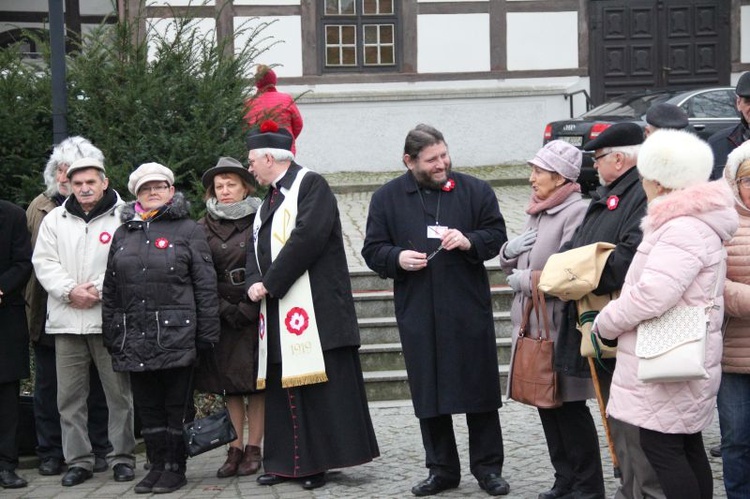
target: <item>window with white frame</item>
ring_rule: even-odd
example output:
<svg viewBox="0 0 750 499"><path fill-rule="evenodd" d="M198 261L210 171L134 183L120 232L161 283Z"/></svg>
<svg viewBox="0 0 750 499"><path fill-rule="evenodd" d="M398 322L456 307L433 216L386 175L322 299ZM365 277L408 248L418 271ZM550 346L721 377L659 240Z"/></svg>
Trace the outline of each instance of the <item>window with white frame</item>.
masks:
<svg viewBox="0 0 750 499"><path fill-rule="evenodd" d="M373 71L396 68L398 63L398 39L397 0L321 0L323 4L322 26L323 68L327 71L337 71L356 70Z"/></svg>

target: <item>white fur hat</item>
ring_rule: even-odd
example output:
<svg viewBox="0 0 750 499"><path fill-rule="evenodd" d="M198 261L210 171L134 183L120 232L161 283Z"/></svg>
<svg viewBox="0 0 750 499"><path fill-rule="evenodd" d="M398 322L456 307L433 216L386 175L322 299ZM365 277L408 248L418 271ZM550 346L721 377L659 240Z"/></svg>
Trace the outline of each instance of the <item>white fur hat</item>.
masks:
<svg viewBox="0 0 750 499"><path fill-rule="evenodd" d="M713 167L713 154L709 145L692 133L680 130L660 129L650 135L642 145L638 157L637 168L642 177L658 182L667 189L682 189L703 182L707 182Z"/></svg>

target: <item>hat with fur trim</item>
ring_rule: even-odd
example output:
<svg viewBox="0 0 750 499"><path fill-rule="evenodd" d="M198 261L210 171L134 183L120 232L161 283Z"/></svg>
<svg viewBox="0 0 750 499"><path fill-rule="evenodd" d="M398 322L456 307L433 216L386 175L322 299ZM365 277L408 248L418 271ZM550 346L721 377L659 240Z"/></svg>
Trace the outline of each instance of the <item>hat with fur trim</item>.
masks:
<svg viewBox="0 0 750 499"><path fill-rule="evenodd" d="M713 167L713 154L709 145L695 135L686 131L680 130L660 129L651 134L642 145L638 157L637 169L643 178L658 182L664 187L670 189L682 189L699 183L708 181Z"/></svg>
<svg viewBox="0 0 750 499"><path fill-rule="evenodd" d="M643 143L644 138L643 131L639 125L631 122L617 123L607 128L602 132L593 140L584 145L583 149L586 151L593 151L608 147L615 147L637 145Z"/></svg>
<svg viewBox="0 0 750 499"><path fill-rule="evenodd" d="M582 159L582 154L580 150L574 146L561 140L554 140L549 142L541 149L536 154L528 163L529 164L551 172L556 172L566 179L574 181L579 177Z"/></svg>
<svg viewBox="0 0 750 499"><path fill-rule="evenodd" d="M291 134L288 130L279 127L277 123L271 120L261 122L259 130L250 133L247 138L247 146L248 150L267 148L280 149L290 151L292 150L293 138Z"/></svg>
<svg viewBox="0 0 750 499"><path fill-rule="evenodd" d="M231 157L220 157L216 165L205 172L202 177L202 185L207 189L212 183L216 175L221 174L233 173L237 175L245 181L249 185L253 186L254 177L239 161Z"/></svg>
<svg viewBox="0 0 750 499"><path fill-rule="evenodd" d="M674 104L664 103L659 103L650 107L646 114L645 119L647 123L657 128L680 129L686 128L689 124L688 117L684 110Z"/></svg>
<svg viewBox="0 0 750 499"><path fill-rule="evenodd" d="M95 158L88 157L84 157L73 162L69 167L66 174L69 179L72 178L73 173L77 171L90 168L94 168L99 170L105 173L105 168L103 164L99 159Z"/></svg>
<svg viewBox="0 0 750 499"><path fill-rule="evenodd" d="M131 193L137 196L139 190L145 183L153 181L162 181L167 182L171 187L174 183L174 173L167 167L155 162L141 164L135 171L131 173L129 177L128 188Z"/></svg>

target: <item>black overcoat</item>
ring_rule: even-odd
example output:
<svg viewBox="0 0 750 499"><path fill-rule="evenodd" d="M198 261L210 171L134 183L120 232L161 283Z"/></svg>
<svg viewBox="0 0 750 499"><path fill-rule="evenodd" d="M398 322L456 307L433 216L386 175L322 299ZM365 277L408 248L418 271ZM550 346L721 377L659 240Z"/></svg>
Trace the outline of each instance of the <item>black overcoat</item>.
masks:
<svg viewBox="0 0 750 499"><path fill-rule="evenodd" d="M269 294L267 320L269 362L280 362L278 311L278 298L283 298L292 285L308 270L313 296L313 304L323 351L350 346L359 347L360 339L347 264L337 201L325 179L317 173L309 171L301 182L298 197L298 213L295 227L275 260L271 261L271 228L272 216L283 200L284 194L280 192L272 208L268 209L268 198L264 203L260 213L262 225L257 236L258 243L257 262L254 244L249 245L246 266L246 289L256 282L263 282ZM278 187L290 189L301 167L293 162L286 174L278 183Z"/></svg>
<svg viewBox="0 0 750 499"><path fill-rule="evenodd" d="M560 249L564 251L598 242L608 242L616 245L605 266L598 287L594 290L594 294L603 295L618 291L622 288L629 266L642 239L641 220L646 215L647 200L639 178L637 168L633 167L608 186L601 186L594 192L583 221L574 234L573 238ZM555 358L556 369L568 375L590 377L589 362L580 355L581 334L576 327L578 317L575 302L570 300L566 305L556 345ZM610 359L610 367L614 368L614 359Z"/></svg>
<svg viewBox="0 0 750 499"><path fill-rule="evenodd" d="M501 406L495 333L489 283L484 261L495 257L507 239L505 225L494 192L486 182L461 173L452 173L456 185L451 191L419 191L411 173L407 173L388 183L374 193L370 205L364 246L362 252L368 266L382 277L394 279L394 294L397 319L416 416L422 418L448 414L492 411ZM460 230L472 242L470 251L441 251L431 260L426 268L417 272L406 272L398 266L398 254L405 249L430 253L440 245L440 239L427 238L427 226L436 224L436 215L440 225Z"/></svg>
<svg viewBox="0 0 750 499"><path fill-rule="evenodd" d="M4 292L0 300L0 341L3 345L0 349L0 383L6 383L28 378L30 371L29 365L28 330L25 310L24 289L32 271L30 235L27 228L25 212L19 207L7 201L0 200L0 225L3 235L0 239L0 291Z"/></svg>

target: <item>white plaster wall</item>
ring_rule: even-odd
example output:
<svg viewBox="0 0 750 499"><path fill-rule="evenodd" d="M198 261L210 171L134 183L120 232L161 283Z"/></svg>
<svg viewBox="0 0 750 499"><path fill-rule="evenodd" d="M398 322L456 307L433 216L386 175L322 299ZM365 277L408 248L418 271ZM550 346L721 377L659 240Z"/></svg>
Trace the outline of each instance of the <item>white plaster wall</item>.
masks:
<svg viewBox="0 0 750 499"><path fill-rule="evenodd" d="M215 5L215 0L146 0L146 7L157 6L171 6L175 7L182 6L187 6L191 5L195 6L206 5L211 6Z"/></svg>
<svg viewBox="0 0 750 499"><path fill-rule="evenodd" d="M84 15L105 15L117 12L115 0L80 0L80 12Z"/></svg>
<svg viewBox="0 0 750 499"><path fill-rule="evenodd" d="M0 0L0 10L7 11L48 11L49 7L48 0Z"/></svg>
<svg viewBox="0 0 750 499"><path fill-rule="evenodd" d="M568 117L569 105L562 95L564 88L557 95L526 95L514 97L440 99L367 102L306 103L304 96L298 103L304 122L304 128L297 141L298 161L303 165L320 172L347 171L392 171L402 168L401 158L404 139L408 131L420 122L431 124L443 132L449 145L454 166L476 166L507 163L525 162L541 147L544 128L547 122Z"/></svg>
<svg viewBox="0 0 750 499"><path fill-rule="evenodd" d="M302 55L301 20L299 16L284 16L279 18L271 17L252 18L248 17L234 17L235 31L242 26L252 27L264 23L269 23L258 35L259 46L269 48L256 58L257 63L273 66L278 76L285 77L302 76ZM235 42L235 47L242 47L251 35L252 29L246 29L238 35Z"/></svg>
<svg viewBox="0 0 750 499"><path fill-rule="evenodd" d="M741 40L740 61L743 63L750 63L750 5L741 6L740 19L740 34Z"/></svg>
<svg viewBox="0 0 750 499"><path fill-rule="evenodd" d="M280 5L300 5L300 0L234 0L233 3L235 6L246 5L253 5L257 6L260 5L264 6L269 5L275 6Z"/></svg>
<svg viewBox="0 0 750 499"><path fill-rule="evenodd" d="M507 62L509 70L524 70L578 68L578 24L577 11L561 12L507 13Z"/></svg>
<svg viewBox="0 0 750 499"><path fill-rule="evenodd" d="M146 18L147 29L150 36L158 36L165 37L169 40L174 39L175 31L175 21L171 18ZM215 20L211 18L201 18L191 21L189 25L190 29L196 30L202 37L216 37L215 24ZM149 43L149 52L148 56L149 60L154 60L156 51L152 43Z"/></svg>
<svg viewBox="0 0 750 499"><path fill-rule="evenodd" d="M419 15L417 21L417 29L418 57L417 64L419 73L490 71L489 14L452 14L450 15Z"/></svg>

